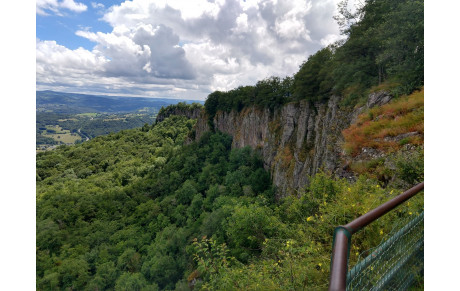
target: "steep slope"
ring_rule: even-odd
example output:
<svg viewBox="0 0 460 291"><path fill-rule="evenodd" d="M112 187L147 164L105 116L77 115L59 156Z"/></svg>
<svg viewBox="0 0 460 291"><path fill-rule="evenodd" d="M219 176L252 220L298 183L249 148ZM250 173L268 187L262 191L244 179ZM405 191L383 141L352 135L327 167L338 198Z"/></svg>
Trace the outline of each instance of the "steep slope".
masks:
<svg viewBox="0 0 460 291"><path fill-rule="evenodd" d="M308 182L308 178L323 168L326 170L335 172L338 168L342 151L341 146L343 139L341 131L348 127L354 115L352 109L339 109L339 97L333 96L327 103L311 105L306 101L294 102L288 104L271 112L269 109L260 109L255 106L244 109L240 112L232 111L228 113L220 111L216 113L213 123L215 129L231 135L233 139L232 147L238 148L248 146L260 151L264 161L264 167L270 170L274 185L278 186L278 193L289 194L302 187ZM204 112L197 121L196 130L196 138L199 139L209 128L207 116Z"/></svg>

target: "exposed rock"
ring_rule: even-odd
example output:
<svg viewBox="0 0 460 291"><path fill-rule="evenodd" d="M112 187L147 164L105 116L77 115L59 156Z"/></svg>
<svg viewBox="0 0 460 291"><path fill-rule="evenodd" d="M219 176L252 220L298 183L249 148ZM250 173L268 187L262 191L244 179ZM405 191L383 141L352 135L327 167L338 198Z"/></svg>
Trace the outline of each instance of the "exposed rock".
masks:
<svg viewBox="0 0 460 291"><path fill-rule="evenodd" d="M416 131L412 132L410 132L402 134L396 136L392 136L384 137L383 140L388 142L389 141L394 141L398 142L406 138L414 136L420 136L421 134Z"/></svg>
<svg viewBox="0 0 460 291"><path fill-rule="evenodd" d="M377 149L367 147L363 147L361 150L361 154L360 152L354 159L355 161L366 160L375 159L380 158L385 156L385 154L384 152Z"/></svg>
<svg viewBox="0 0 460 291"><path fill-rule="evenodd" d="M202 109L199 114L195 127L195 140L199 140L205 132L209 131L210 129L210 127L208 121L208 116L205 111L206 110Z"/></svg>
<svg viewBox="0 0 460 291"><path fill-rule="evenodd" d="M367 108L371 108L377 106L381 106L389 102L392 98L392 97L388 92L384 91L379 91L370 94L368 100L366 104Z"/></svg>
<svg viewBox="0 0 460 291"><path fill-rule="evenodd" d="M335 174L336 176L340 178L344 178L350 181L356 181L356 177L354 172L351 169L348 163L343 166L336 169Z"/></svg>
<svg viewBox="0 0 460 291"><path fill-rule="evenodd" d="M294 102L276 109L272 112L268 109L260 109L254 106L244 109L240 112L233 111L229 112L217 112L213 120L213 125L215 129L233 136L233 142L232 147L240 148L245 146L249 146L260 151L264 161L264 167L271 172L273 183L278 189L278 195L282 196L294 193L308 183L310 177L322 169L334 172L340 167L342 151L341 145L343 141L342 130L349 126L353 111L345 109L339 109L339 97L333 95L327 103L311 105L306 101ZM199 139L210 128L207 114L202 111L195 128L195 138Z"/></svg>

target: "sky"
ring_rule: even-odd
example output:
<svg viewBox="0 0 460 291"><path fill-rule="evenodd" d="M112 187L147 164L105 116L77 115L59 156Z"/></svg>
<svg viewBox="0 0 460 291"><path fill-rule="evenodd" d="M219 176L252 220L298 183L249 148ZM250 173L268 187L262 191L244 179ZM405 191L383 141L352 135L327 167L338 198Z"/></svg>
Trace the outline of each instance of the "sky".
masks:
<svg viewBox="0 0 460 291"><path fill-rule="evenodd" d="M337 13L336 7L339 0L170 0L95 1L63 0L36 0L36 89L79 93L190 99L204 100L208 94L216 90L227 91L239 86L254 85L257 81L273 76L285 77L293 75L309 55L341 38L338 26L333 18Z"/></svg>

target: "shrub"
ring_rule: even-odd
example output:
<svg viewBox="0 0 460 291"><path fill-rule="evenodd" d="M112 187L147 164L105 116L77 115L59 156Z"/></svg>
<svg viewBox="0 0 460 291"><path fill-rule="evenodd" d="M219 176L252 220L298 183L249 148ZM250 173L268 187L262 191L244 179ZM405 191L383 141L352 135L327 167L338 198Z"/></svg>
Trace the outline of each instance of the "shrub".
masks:
<svg viewBox="0 0 460 291"><path fill-rule="evenodd" d="M422 182L424 179L424 152L422 148L418 150L413 152L402 152L397 155L395 160L396 168L396 172L399 178L411 185Z"/></svg>

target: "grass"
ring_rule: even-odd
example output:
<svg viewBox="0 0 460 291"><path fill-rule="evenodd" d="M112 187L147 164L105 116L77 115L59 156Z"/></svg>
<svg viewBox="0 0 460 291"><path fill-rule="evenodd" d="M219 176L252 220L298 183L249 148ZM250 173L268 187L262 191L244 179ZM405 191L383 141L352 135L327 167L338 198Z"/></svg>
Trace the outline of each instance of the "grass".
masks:
<svg viewBox="0 0 460 291"><path fill-rule="evenodd" d="M49 129L54 130L57 132L55 133L42 133L43 136L52 138L56 141L61 142L68 144L72 144L76 142L77 140L81 140L81 137L77 134L70 133L70 132L71 131L62 129L60 126L56 125L47 125L46 128Z"/></svg>
<svg viewBox="0 0 460 291"><path fill-rule="evenodd" d="M365 147L378 149L386 152L399 149L403 144L423 144L424 124L424 91L423 89L408 96L401 97L385 105L370 109L358 116L357 122L343 131L345 142L344 147L347 153L356 156ZM413 136L406 137L398 141L391 138L410 132L418 133ZM386 136L391 139L385 140Z"/></svg>
<svg viewBox="0 0 460 291"><path fill-rule="evenodd" d="M102 120L106 122L109 121L115 121L122 120L126 120L126 118L124 117L120 117L116 118L107 118Z"/></svg>
<svg viewBox="0 0 460 291"><path fill-rule="evenodd" d="M53 130L57 133L56 134L64 133L65 129L64 131L60 126L56 125L46 125L46 129L49 130Z"/></svg>
<svg viewBox="0 0 460 291"><path fill-rule="evenodd" d="M80 113L82 114L77 114L77 116L88 117L95 117L99 114L97 113Z"/></svg>

